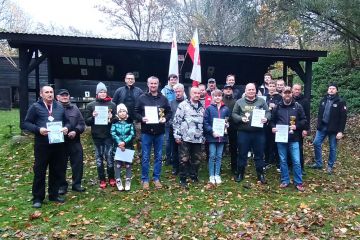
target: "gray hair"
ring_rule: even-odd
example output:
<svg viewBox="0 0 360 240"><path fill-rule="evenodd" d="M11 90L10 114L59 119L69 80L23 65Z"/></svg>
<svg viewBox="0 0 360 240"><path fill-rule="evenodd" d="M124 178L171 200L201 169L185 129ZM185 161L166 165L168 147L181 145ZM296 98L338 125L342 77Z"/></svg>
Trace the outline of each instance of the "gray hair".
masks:
<svg viewBox="0 0 360 240"><path fill-rule="evenodd" d="M149 83L150 80L157 80L158 84L159 82L159 78L155 76L151 76L147 79L147 83Z"/></svg>
<svg viewBox="0 0 360 240"><path fill-rule="evenodd" d="M174 85L173 88L174 90L179 89L184 90L184 85L180 83L178 83Z"/></svg>

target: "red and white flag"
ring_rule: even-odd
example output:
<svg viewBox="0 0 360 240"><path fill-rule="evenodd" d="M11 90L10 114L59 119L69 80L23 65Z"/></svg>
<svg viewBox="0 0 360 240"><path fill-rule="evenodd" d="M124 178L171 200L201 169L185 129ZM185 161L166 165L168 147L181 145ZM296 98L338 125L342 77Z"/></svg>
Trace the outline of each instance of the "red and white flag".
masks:
<svg viewBox="0 0 360 240"><path fill-rule="evenodd" d="M200 55L199 42L198 33L197 29L196 29L187 50L188 53L193 62L193 66L192 71L190 78L191 79L193 80L193 85L199 85L197 84L201 83L201 72Z"/></svg>
<svg viewBox="0 0 360 240"><path fill-rule="evenodd" d="M176 33L174 30L173 34L173 38L172 40L171 51L170 60L168 76L171 74L177 74L175 75L179 76L178 65L178 51L177 46Z"/></svg>

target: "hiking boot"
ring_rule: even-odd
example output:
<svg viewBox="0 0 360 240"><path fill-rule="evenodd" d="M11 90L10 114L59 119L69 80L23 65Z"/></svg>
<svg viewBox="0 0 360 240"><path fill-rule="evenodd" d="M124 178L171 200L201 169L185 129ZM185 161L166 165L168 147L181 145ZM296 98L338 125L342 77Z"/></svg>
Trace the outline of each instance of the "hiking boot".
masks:
<svg viewBox="0 0 360 240"><path fill-rule="evenodd" d="M142 184L143 190L149 190L149 182L143 182Z"/></svg>
<svg viewBox="0 0 360 240"><path fill-rule="evenodd" d="M107 184L105 180L101 180L99 185L101 189L105 189L107 186Z"/></svg>
<svg viewBox="0 0 360 240"><path fill-rule="evenodd" d="M40 201L34 201L32 207L35 208L41 208L42 204L42 202Z"/></svg>
<svg viewBox="0 0 360 240"><path fill-rule="evenodd" d="M65 199L58 196L56 197L49 197L49 201L51 202L60 203L64 203L65 201Z"/></svg>
<svg viewBox="0 0 360 240"><path fill-rule="evenodd" d="M238 170L238 176L237 174L234 178L235 182L242 182L240 181L244 180L245 172L245 168L243 167L239 167Z"/></svg>
<svg viewBox="0 0 360 240"><path fill-rule="evenodd" d="M192 176L191 179L193 183L198 183L199 181L198 177L196 176Z"/></svg>
<svg viewBox="0 0 360 240"><path fill-rule="evenodd" d="M322 166L317 165L319 164L314 163L308 166L310 167L308 168L321 170L322 168Z"/></svg>
<svg viewBox="0 0 360 240"><path fill-rule="evenodd" d="M131 179L129 178L128 177L125 181L125 191L129 191L131 187Z"/></svg>
<svg viewBox="0 0 360 240"><path fill-rule="evenodd" d="M159 180L155 180L154 183L156 189L161 189L162 187L162 185Z"/></svg>
<svg viewBox="0 0 360 240"><path fill-rule="evenodd" d="M114 178L110 178L112 179L109 179L109 183L111 187L115 187L116 185L116 180Z"/></svg>
<svg viewBox="0 0 360 240"><path fill-rule="evenodd" d="M119 178L120 179L116 179L116 185L119 191L123 191L124 189L121 179Z"/></svg>
<svg viewBox="0 0 360 240"><path fill-rule="evenodd" d="M67 192L67 187L60 187L58 191L58 194L61 195L65 195Z"/></svg>
<svg viewBox="0 0 360 240"><path fill-rule="evenodd" d="M218 174L217 176L216 174L215 179L216 184L221 184L222 182L221 178Z"/></svg>
<svg viewBox="0 0 360 240"><path fill-rule="evenodd" d="M188 190L189 189L186 179L181 179L180 181L180 185L183 189Z"/></svg>
<svg viewBox="0 0 360 240"><path fill-rule="evenodd" d="M265 177L265 175L263 174L258 174L257 176L258 182L260 182L262 184L266 184L267 183Z"/></svg>

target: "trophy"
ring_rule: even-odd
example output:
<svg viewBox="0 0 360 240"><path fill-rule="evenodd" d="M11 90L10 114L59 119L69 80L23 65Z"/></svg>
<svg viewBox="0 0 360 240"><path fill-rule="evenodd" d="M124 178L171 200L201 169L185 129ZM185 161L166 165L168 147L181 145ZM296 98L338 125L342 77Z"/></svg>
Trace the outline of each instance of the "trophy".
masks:
<svg viewBox="0 0 360 240"><path fill-rule="evenodd" d="M225 117L225 125L224 134L228 134L227 130L228 126L228 121L229 117Z"/></svg>
<svg viewBox="0 0 360 240"><path fill-rule="evenodd" d="M112 109L109 108L108 111L108 123L112 122L111 121L112 116L111 112L112 114Z"/></svg>
<svg viewBox="0 0 360 240"><path fill-rule="evenodd" d="M161 121L165 116L165 111L164 113L165 109L164 108L160 108L158 109L159 113L159 122L161 122Z"/></svg>
<svg viewBox="0 0 360 240"><path fill-rule="evenodd" d="M290 126L297 124L295 123L296 117L297 116L290 116ZM289 131L290 134L293 134L294 132L291 128Z"/></svg>
<svg viewBox="0 0 360 240"><path fill-rule="evenodd" d="M246 122L250 121L249 120L250 114L249 112L245 112Z"/></svg>

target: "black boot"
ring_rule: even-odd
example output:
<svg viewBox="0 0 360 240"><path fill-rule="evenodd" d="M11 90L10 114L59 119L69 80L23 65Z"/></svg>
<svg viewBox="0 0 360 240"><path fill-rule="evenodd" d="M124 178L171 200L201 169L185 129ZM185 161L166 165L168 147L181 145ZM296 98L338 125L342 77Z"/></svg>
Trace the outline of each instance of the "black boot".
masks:
<svg viewBox="0 0 360 240"><path fill-rule="evenodd" d="M265 177L266 176L262 173L257 173L257 177L258 181L262 184L266 184L267 183Z"/></svg>
<svg viewBox="0 0 360 240"><path fill-rule="evenodd" d="M245 168L243 167L239 167L238 170L238 174L236 175L234 180L236 181L234 182L242 182L240 181L244 180L244 178Z"/></svg>

